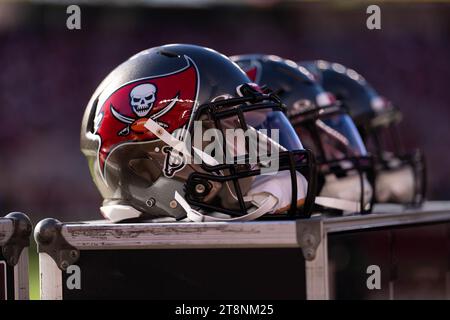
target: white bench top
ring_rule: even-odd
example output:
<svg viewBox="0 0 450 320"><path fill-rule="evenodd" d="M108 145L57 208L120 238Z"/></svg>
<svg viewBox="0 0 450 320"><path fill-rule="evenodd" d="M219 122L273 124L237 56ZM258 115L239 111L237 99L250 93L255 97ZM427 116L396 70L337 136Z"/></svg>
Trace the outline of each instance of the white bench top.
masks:
<svg viewBox="0 0 450 320"><path fill-rule="evenodd" d="M323 232L330 233L415 224L434 223L445 221L450 221L450 202L426 202L421 208L408 208L398 205L376 205L373 213L365 215L330 216L316 215L309 219L293 220L289 221L285 220L256 221L246 222L232 222L182 223L176 222L154 223L113 224L106 221L91 221L80 223L64 223L61 232L68 243L79 249L115 249L134 248L138 249L167 248L221 248L250 247L299 247L299 237L304 228L322 228Z"/></svg>

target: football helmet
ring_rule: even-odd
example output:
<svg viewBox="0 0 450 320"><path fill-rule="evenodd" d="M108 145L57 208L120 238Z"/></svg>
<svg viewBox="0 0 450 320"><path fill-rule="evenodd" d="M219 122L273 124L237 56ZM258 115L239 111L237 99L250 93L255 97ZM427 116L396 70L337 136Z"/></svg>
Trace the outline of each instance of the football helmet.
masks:
<svg viewBox="0 0 450 320"><path fill-rule="evenodd" d="M100 84L87 105L81 127L81 149L87 158L91 175L104 200L101 213L112 221L162 221L171 220L215 221L252 220L269 213L276 213L280 216L308 216L314 199L315 168L313 155L303 147L284 113L285 107L274 94L265 94L249 80L245 73L227 57L211 49L192 45L174 44L147 49L133 56L113 70ZM228 132L246 132L242 141ZM266 152L251 152L255 144Z"/></svg>
<svg viewBox="0 0 450 320"><path fill-rule="evenodd" d="M246 71L247 75L264 89L269 90L277 94L288 109L287 113L288 117L305 146L313 151L317 162L319 175L317 186L316 209L338 210L350 213L359 212L363 213L370 212L372 205L373 181L373 165L372 158L368 156L365 146L352 120L331 94L325 91L314 79L311 73L304 68L292 61L283 59L277 56L253 54L236 56L230 58Z"/></svg>
<svg viewBox="0 0 450 320"><path fill-rule="evenodd" d="M359 73L340 64L319 60L299 63L312 72L326 90L332 92L348 111L354 120L370 152L375 156L376 162L375 202L387 203L385 202L418 205L424 202L426 186L426 178L425 161L423 153L419 150L411 152L406 151L401 141L397 124L402 120L402 114L399 109L388 100L379 94Z"/></svg>

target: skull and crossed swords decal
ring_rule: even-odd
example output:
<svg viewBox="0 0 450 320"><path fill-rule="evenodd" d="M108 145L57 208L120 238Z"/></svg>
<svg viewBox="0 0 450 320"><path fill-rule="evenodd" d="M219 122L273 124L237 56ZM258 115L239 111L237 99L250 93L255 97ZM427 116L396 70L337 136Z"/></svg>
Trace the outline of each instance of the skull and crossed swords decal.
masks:
<svg viewBox="0 0 450 320"><path fill-rule="evenodd" d="M126 125L123 129L118 132L118 136L125 136L129 134L132 129L134 124L141 119L147 119L149 118L157 122L162 128L168 128L167 124L157 120L171 110L175 105L179 97L178 93L174 98L166 101L170 101L167 105L157 112L147 117L153 108L156 100L157 89L156 86L150 83L144 83L133 88L130 93L130 103L133 113L138 117L136 118L126 116L117 111L112 104L110 104L111 114L118 120Z"/></svg>

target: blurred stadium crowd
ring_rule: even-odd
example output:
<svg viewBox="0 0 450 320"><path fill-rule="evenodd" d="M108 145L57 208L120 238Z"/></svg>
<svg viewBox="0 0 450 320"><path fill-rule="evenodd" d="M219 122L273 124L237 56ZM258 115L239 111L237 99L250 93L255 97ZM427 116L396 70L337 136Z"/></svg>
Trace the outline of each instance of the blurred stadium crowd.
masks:
<svg viewBox="0 0 450 320"><path fill-rule="evenodd" d="M449 92L450 74L450 4L406 4L382 3L382 30L371 31L366 28L366 5L308 3L286 3L275 6L211 6L190 8L127 6L82 6L82 31L70 31L66 29L66 6L60 5L5 3L0 5L0 204L2 215L14 210L25 211L35 222L44 217L55 217L65 221L100 218L98 210L101 199L90 177L85 159L79 150L79 129L85 105L98 84L112 68L138 51L162 44L178 42L205 45L228 55L244 53L271 53L295 60L322 59L339 62L360 72L383 94L399 105L405 116L401 127L407 146L414 147L416 143L425 150L429 169L428 199L450 199L450 193L450 124Z"/></svg>

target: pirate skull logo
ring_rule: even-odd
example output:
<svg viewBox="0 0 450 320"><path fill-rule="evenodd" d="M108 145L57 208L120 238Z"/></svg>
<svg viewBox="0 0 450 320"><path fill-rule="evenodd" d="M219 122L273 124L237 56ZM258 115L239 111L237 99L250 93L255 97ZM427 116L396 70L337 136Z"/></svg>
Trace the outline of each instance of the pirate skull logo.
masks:
<svg viewBox="0 0 450 320"><path fill-rule="evenodd" d="M132 107L133 112L139 117L145 117L151 110L156 99L156 92L157 90L155 85L148 83L144 83L146 84L141 84L133 88L130 93L130 103Z"/></svg>
<svg viewBox="0 0 450 320"><path fill-rule="evenodd" d="M133 112L138 118L135 118L122 114L110 103L111 112L115 118L126 125L123 129L118 132L118 136L125 136L129 134L131 130L138 133L143 133L147 131L143 125L148 118L150 118L155 121L164 128L168 127L167 123L157 120L171 110L176 104L178 100L178 95L171 99L167 99L168 103L158 111L152 114L150 114L157 99L156 95L157 91L156 85L149 83L144 83L134 87L129 93L130 105Z"/></svg>
<svg viewBox="0 0 450 320"><path fill-rule="evenodd" d="M169 74L155 75L129 82L119 87L106 98L96 116L93 123L101 145L98 152L100 170L104 176L105 164L111 152L121 144L157 140L157 136L144 125L151 119L171 134L177 129L188 126L192 118L192 113L196 105L199 88L198 72L194 63L190 58L186 57L186 66ZM167 176L172 175L183 167L183 163L176 153L166 148L162 152L166 153L165 167L164 171Z"/></svg>

